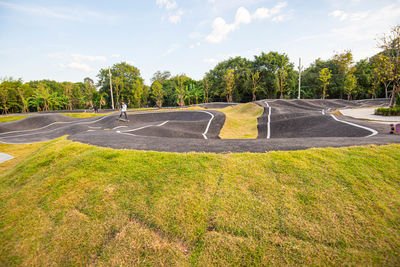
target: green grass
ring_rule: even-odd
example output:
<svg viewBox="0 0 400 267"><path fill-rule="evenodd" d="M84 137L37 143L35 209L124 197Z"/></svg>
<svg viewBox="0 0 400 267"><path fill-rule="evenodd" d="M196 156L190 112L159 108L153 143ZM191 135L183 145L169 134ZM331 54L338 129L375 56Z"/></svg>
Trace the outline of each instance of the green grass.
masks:
<svg viewBox="0 0 400 267"><path fill-rule="evenodd" d="M91 113L87 112L89 113L59 113L59 114L71 117L79 118L83 118L96 117L108 115L113 113Z"/></svg>
<svg viewBox="0 0 400 267"><path fill-rule="evenodd" d="M253 139L257 138L258 134L257 124L257 118L261 116L264 109L258 105L253 103L245 103L247 104L242 104L232 107L228 107L217 110L223 112L226 116L226 120L224 125L219 135L221 139Z"/></svg>
<svg viewBox="0 0 400 267"><path fill-rule="evenodd" d="M390 116L400 116L400 107L396 106L398 107L388 108L379 108L375 110L375 115Z"/></svg>
<svg viewBox="0 0 400 267"><path fill-rule="evenodd" d="M290 152L226 154L191 153L181 154L108 149L77 143L61 138L46 143L20 146L0 144L0 151L8 152L19 151L16 158L9 161L0 174L0 266L33 265L80 265L149 265L184 266L233 265L400 265L400 145L372 146L345 148L327 148Z"/></svg>
<svg viewBox="0 0 400 267"><path fill-rule="evenodd" d="M16 121L27 117L31 115L20 115L14 116L10 115L6 115L4 116L0 116L0 123L5 122Z"/></svg>

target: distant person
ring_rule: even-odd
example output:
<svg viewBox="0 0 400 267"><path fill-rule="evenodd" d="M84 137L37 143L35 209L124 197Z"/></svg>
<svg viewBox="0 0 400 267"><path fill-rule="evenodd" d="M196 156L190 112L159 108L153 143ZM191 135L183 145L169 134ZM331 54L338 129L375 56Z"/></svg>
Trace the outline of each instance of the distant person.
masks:
<svg viewBox="0 0 400 267"><path fill-rule="evenodd" d="M119 117L120 119L124 113L124 115L126 120L128 120L127 115L127 106L124 101L123 103L122 101L121 108L121 113Z"/></svg>
<svg viewBox="0 0 400 267"><path fill-rule="evenodd" d="M95 106L93 108L95 113L98 113L98 109L97 105L93 105Z"/></svg>

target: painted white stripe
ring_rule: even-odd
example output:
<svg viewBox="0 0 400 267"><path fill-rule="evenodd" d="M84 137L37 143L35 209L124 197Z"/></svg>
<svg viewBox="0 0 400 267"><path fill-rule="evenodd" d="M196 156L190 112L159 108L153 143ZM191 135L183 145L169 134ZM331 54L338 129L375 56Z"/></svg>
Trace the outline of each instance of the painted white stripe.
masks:
<svg viewBox="0 0 400 267"><path fill-rule="evenodd" d="M214 115L212 113L205 111L198 111L201 112L206 113L210 115L211 115L211 119L209 121L205 130L202 134L204 138L204 139L208 139L206 135L207 134L212 121L214 119Z"/></svg>
<svg viewBox="0 0 400 267"><path fill-rule="evenodd" d="M270 124L271 118L270 118L272 110L272 109L269 105L267 101L265 101L265 103L267 106L269 110L267 122L267 139L270 139L270 132L271 132L270 128Z"/></svg>
<svg viewBox="0 0 400 267"><path fill-rule="evenodd" d="M170 121L166 121L162 123L157 125L149 125L141 127L135 129L131 129L126 131L120 132L122 131L116 131L122 133L126 133L136 131L147 128L152 127L159 127L164 125Z"/></svg>
<svg viewBox="0 0 400 267"><path fill-rule="evenodd" d="M129 127L127 126L118 126L116 127L115 127L111 130L120 129L118 128Z"/></svg>
<svg viewBox="0 0 400 267"><path fill-rule="evenodd" d="M98 122L110 116L114 115L115 114L111 114L109 115L103 116L103 117L97 120L93 121L75 122L55 122L45 126L38 128L26 130L11 131L2 133L0 133L0 135L13 133L17 132L29 132L43 129L52 126L50 125L61 124L69 124L73 125L86 124L90 124ZM64 128L58 128L56 129L55 129L43 132L33 133L34 134L51 132L57 130L62 129ZM14 136L11 137L22 136L24 135L22 135L18 135ZM30 135L32 134L28 134L26 135ZM7 138L6 136L5 138Z"/></svg>
<svg viewBox="0 0 400 267"><path fill-rule="evenodd" d="M0 163L7 161L14 158L14 157L8 154L2 153L0 153Z"/></svg>
<svg viewBox="0 0 400 267"><path fill-rule="evenodd" d="M363 126L353 123L337 119L333 114L330 115L337 121L350 125L364 129L369 131L372 133L369 135L364 137L370 137L375 135L379 133L375 130L368 127Z"/></svg>
<svg viewBox="0 0 400 267"><path fill-rule="evenodd" d="M322 115L325 115L325 110L323 110L321 111Z"/></svg>

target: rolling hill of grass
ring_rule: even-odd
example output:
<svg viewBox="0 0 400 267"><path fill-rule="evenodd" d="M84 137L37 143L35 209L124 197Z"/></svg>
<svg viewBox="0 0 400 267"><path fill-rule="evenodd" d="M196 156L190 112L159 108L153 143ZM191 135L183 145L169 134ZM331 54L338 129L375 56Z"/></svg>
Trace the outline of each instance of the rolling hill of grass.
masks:
<svg viewBox="0 0 400 267"><path fill-rule="evenodd" d="M78 143L60 138L49 142L29 145L0 145L0 151L14 155L16 158L1 164L0 185L0 266L31 265L180 265L233 265L400 265L400 145L372 146L345 148L325 148L291 152L273 152L262 154L165 153L107 149Z"/></svg>
<svg viewBox="0 0 400 267"><path fill-rule="evenodd" d="M219 135L221 139L253 139L257 138L258 134L257 123L258 125L257 118L261 116L264 110L263 108L256 104L252 103L245 103L247 104L242 104L232 107L228 107L217 110L223 112L226 116L226 120L224 125Z"/></svg>
<svg viewBox="0 0 400 267"><path fill-rule="evenodd" d="M15 121L28 117L30 115L6 115L4 116L0 116L0 123L6 122Z"/></svg>

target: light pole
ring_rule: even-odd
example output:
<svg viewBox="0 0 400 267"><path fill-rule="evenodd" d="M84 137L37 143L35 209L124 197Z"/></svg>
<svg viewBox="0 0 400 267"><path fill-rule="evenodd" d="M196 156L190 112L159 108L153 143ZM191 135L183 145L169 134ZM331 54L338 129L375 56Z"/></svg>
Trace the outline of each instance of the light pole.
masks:
<svg viewBox="0 0 400 267"><path fill-rule="evenodd" d="M112 75L110 70L110 66L109 68L109 71L110 85L111 94L112 108L114 111L114 102L113 97L112 82L112 77L111 79Z"/></svg>
<svg viewBox="0 0 400 267"><path fill-rule="evenodd" d="M303 67L301 65L301 58L299 58L299 68L298 66L299 72L299 80L298 95L298 99L301 99L301 74Z"/></svg>

